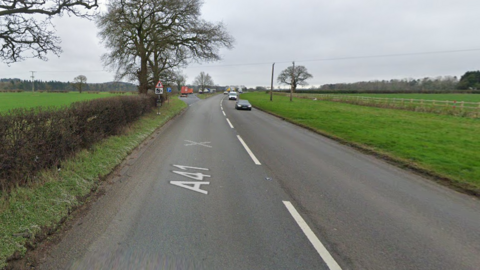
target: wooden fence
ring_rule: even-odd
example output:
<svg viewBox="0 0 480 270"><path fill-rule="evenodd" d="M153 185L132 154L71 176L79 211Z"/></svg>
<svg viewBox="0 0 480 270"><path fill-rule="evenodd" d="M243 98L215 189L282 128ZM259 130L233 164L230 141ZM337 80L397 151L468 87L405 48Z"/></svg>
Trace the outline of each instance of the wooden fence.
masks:
<svg viewBox="0 0 480 270"><path fill-rule="evenodd" d="M447 100L435 100L415 99L393 98L370 97L362 96L339 95L327 94L320 94L314 96L318 99L334 101L339 101L356 100L362 102L368 103L391 104L405 105L420 106L424 106L439 107L443 108L447 107L455 109L455 108L469 110L480 110L480 102L451 101Z"/></svg>
<svg viewBox="0 0 480 270"><path fill-rule="evenodd" d="M321 100L348 103L367 106L382 107L424 112L431 112L441 114L446 114L467 117L480 118L480 102L472 102L449 100L436 100L416 99L394 98L371 97L363 96L342 95L330 94L294 94L295 97L301 98Z"/></svg>

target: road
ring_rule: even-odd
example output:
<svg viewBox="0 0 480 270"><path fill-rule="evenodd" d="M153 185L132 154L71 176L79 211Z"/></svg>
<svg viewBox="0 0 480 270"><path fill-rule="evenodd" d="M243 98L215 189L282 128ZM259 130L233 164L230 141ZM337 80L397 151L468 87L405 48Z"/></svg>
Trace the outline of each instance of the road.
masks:
<svg viewBox="0 0 480 270"><path fill-rule="evenodd" d="M155 138L131 157L120 172L107 181L112 183L84 217L79 219L44 259L40 269L84 269L480 269L480 202L476 199L445 188L421 177L254 109L250 111L234 111L234 101L223 100L223 94L204 100L193 97L184 100L190 105L186 112L155 134Z"/></svg>

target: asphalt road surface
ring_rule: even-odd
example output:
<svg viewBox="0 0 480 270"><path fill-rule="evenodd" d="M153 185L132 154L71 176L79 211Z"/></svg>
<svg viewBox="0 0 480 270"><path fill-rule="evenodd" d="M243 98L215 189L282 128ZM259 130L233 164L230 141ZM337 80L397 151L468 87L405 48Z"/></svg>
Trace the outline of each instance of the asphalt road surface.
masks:
<svg viewBox="0 0 480 270"><path fill-rule="evenodd" d="M187 111L156 133L148 143L132 155L121 170L107 181L111 182L104 195L95 202L88 213L77 221L58 244L52 248L39 269L480 269L480 202L476 199L453 191L367 155L254 109L250 111L236 111L233 102L220 95L205 100L192 97L183 99L190 105Z"/></svg>

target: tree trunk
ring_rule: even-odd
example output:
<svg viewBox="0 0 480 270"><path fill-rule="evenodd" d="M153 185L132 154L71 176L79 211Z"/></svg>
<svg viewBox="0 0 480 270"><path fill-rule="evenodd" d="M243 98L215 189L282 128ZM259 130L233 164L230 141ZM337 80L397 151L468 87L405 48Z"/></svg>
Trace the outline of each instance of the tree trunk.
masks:
<svg viewBox="0 0 480 270"><path fill-rule="evenodd" d="M291 77L291 82L290 99L290 103L292 100L295 84L295 62L293 62L293 65Z"/></svg>
<svg viewBox="0 0 480 270"><path fill-rule="evenodd" d="M146 56L142 56L141 58L141 62L140 71L138 72L139 86L139 93L142 94L147 94L148 90L148 82L147 63L147 58Z"/></svg>

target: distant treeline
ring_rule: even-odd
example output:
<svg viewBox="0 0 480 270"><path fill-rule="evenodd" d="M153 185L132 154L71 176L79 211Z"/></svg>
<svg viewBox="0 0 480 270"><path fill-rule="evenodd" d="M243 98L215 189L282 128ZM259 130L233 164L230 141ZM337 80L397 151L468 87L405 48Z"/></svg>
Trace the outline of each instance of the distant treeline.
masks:
<svg viewBox="0 0 480 270"><path fill-rule="evenodd" d="M82 91L95 91L102 92L119 91L124 92L137 91L137 86L133 84L129 83L121 82L108 82L106 83L88 83L82 86ZM35 90L44 91L77 91L77 88L75 87L75 83L71 82L49 81L39 81L35 80L34 82ZM12 79L0 79L0 90L4 90L11 91L15 90L30 91L32 90L32 82L28 80Z"/></svg>
<svg viewBox="0 0 480 270"><path fill-rule="evenodd" d="M352 83L348 83L326 84L321 86L319 90L336 91L368 92L370 91L375 92L444 92L457 90L457 85L459 81L456 76L440 76L434 78L412 79L398 79L375 81L364 81Z"/></svg>

